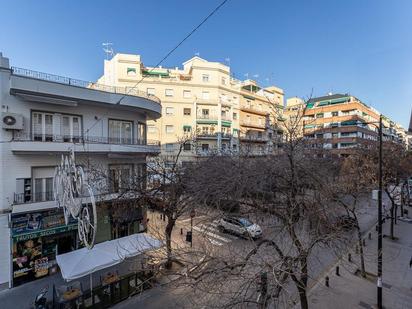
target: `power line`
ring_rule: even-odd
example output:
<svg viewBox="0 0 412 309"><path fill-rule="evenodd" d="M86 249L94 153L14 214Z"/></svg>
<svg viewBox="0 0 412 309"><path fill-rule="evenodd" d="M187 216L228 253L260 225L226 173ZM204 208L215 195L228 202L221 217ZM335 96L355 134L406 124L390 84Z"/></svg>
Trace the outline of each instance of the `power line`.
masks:
<svg viewBox="0 0 412 309"><path fill-rule="evenodd" d="M191 36L211 17L229 0L224 0L208 15L193 29L172 49L148 72L152 72L154 70L166 60L175 50L179 47ZM145 75L132 87L128 90L126 94L121 97L117 103L118 104L120 103L129 92L140 84L148 75Z"/></svg>

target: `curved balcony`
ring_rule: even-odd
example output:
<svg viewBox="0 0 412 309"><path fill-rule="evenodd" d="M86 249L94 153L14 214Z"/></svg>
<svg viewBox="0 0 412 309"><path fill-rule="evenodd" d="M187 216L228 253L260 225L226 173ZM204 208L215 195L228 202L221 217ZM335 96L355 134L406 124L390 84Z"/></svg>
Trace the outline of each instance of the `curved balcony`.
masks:
<svg viewBox="0 0 412 309"><path fill-rule="evenodd" d="M95 137L97 136L74 136L52 135L40 135L20 134L15 136L11 142L11 149L13 153L27 154L34 153L48 153L52 152L57 153L66 152L73 148L75 152L94 153L109 153L132 154L158 154L160 151L160 142L152 140L127 138Z"/></svg>
<svg viewBox="0 0 412 309"><path fill-rule="evenodd" d="M149 119L156 119L161 117L161 108L160 99L153 95L148 94L133 87L119 87L104 85L92 82L84 81L62 76L35 71L16 67L11 67L10 93L19 96L28 101L38 102L76 107L81 104L103 104L117 108L121 106L125 109L129 109L134 111L137 109L145 113Z"/></svg>

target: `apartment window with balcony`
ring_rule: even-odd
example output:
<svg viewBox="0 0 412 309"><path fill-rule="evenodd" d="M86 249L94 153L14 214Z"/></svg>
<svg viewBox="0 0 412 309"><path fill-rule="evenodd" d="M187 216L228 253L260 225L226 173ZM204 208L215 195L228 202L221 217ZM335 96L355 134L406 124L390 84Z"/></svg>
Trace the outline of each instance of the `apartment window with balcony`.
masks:
<svg viewBox="0 0 412 309"><path fill-rule="evenodd" d="M335 111L331 113L333 118L334 117L335 117L339 115L339 112Z"/></svg>
<svg viewBox="0 0 412 309"><path fill-rule="evenodd" d="M129 189L132 183L132 178L134 174L133 171L133 164L114 164L109 166L110 192L115 193L123 192Z"/></svg>
<svg viewBox="0 0 412 309"><path fill-rule="evenodd" d="M209 92L205 91L203 91L202 94L202 98L203 100L207 100L211 97L210 96Z"/></svg>
<svg viewBox="0 0 412 309"><path fill-rule="evenodd" d="M174 150L174 144L172 143L166 143L165 146L167 152L170 152Z"/></svg>
<svg viewBox="0 0 412 309"><path fill-rule="evenodd" d="M202 118L205 119L209 119L209 114L210 116L209 112L209 109L202 109Z"/></svg>
<svg viewBox="0 0 412 309"><path fill-rule="evenodd" d="M169 116L174 115L174 108L172 107L166 107L166 115Z"/></svg>
<svg viewBox="0 0 412 309"><path fill-rule="evenodd" d="M202 151L208 151L209 149L209 144L202 144Z"/></svg>
<svg viewBox="0 0 412 309"><path fill-rule="evenodd" d="M155 95L156 91L155 92L155 88L147 88L147 94L150 95Z"/></svg>
<svg viewBox="0 0 412 309"><path fill-rule="evenodd" d="M191 146L190 142L185 142L183 145L183 150L186 151L190 151L191 150Z"/></svg>
<svg viewBox="0 0 412 309"><path fill-rule="evenodd" d="M260 130L257 134L257 136L260 140L262 137L263 136L261 131Z"/></svg>
<svg viewBox="0 0 412 309"><path fill-rule="evenodd" d="M173 89L165 89L165 96L168 97L173 97L174 93Z"/></svg>
<svg viewBox="0 0 412 309"><path fill-rule="evenodd" d="M323 134L316 134L316 138L318 139L322 139L324 137Z"/></svg>
<svg viewBox="0 0 412 309"><path fill-rule="evenodd" d="M114 120L110 119L109 122L109 143L122 144L131 144L132 142L132 134L133 122L129 121L118 120Z"/></svg>
<svg viewBox="0 0 412 309"><path fill-rule="evenodd" d="M221 117L224 119L226 119L227 115L227 112L224 110L222 110L221 113Z"/></svg>
<svg viewBox="0 0 412 309"><path fill-rule="evenodd" d="M234 112L233 115L233 119L236 120L237 118L237 113Z"/></svg>
<svg viewBox="0 0 412 309"><path fill-rule="evenodd" d="M53 114L47 113L37 112L33 112L32 115L32 129L33 139L36 141L53 141Z"/></svg>
<svg viewBox="0 0 412 309"><path fill-rule="evenodd" d="M324 114L322 113L317 113L316 116L316 118L324 118Z"/></svg>
<svg viewBox="0 0 412 309"><path fill-rule="evenodd" d="M138 143L141 144L146 144L147 138L147 128L146 123L138 122L137 129L137 135Z"/></svg>
<svg viewBox="0 0 412 309"><path fill-rule="evenodd" d="M183 90L183 97L186 98L191 98L191 91L189 90Z"/></svg>
<svg viewBox="0 0 412 309"><path fill-rule="evenodd" d="M209 82L209 75L207 74L202 74L202 81L205 82Z"/></svg>
<svg viewBox="0 0 412 309"><path fill-rule="evenodd" d="M174 132L174 126L172 125L166 125L165 128L166 133L169 134L170 134Z"/></svg>
<svg viewBox="0 0 412 309"><path fill-rule="evenodd" d="M191 126L185 125L184 124L183 129L184 133L190 133L191 131Z"/></svg>
<svg viewBox="0 0 412 309"><path fill-rule="evenodd" d="M183 111L184 116L190 116L191 114L191 108L184 108Z"/></svg>
<svg viewBox="0 0 412 309"><path fill-rule="evenodd" d="M80 138L81 134L81 117L77 116L66 115L62 115L61 128L61 132L63 137L63 141L66 142L78 142Z"/></svg>

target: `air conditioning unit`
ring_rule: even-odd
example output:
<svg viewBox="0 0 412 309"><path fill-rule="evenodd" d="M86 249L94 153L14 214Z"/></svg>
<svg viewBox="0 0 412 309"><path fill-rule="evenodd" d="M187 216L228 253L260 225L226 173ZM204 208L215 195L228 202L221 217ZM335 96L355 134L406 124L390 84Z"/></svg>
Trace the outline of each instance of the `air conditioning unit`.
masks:
<svg viewBox="0 0 412 309"><path fill-rule="evenodd" d="M10 130L23 130L24 127L23 116L19 114L11 113L6 113L4 111L1 115L1 124L3 129Z"/></svg>

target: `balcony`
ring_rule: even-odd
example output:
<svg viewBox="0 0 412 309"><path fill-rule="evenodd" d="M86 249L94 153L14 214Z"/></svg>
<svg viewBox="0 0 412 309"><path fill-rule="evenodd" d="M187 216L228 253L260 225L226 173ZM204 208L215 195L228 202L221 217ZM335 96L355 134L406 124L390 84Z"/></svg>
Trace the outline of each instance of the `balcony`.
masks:
<svg viewBox="0 0 412 309"><path fill-rule="evenodd" d="M23 98L24 100L75 107L85 104L97 104L118 109L119 105L131 111L145 112L149 119L158 119L161 115L161 108L160 99L153 95L148 94L133 87L119 87L99 84L92 82L79 80L66 77L16 67L12 67L10 79L10 93Z"/></svg>
<svg viewBox="0 0 412 309"><path fill-rule="evenodd" d="M264 136L250 135L245 135L240 137L240 140L246 142L267 142L269 141L268 137Z"/></svg>
<svg viewBox="0 0 412 309"><path fill-rule="evenodd" d="M221 139L231 139L233 135L226 133L199 133L196 135L197 139L217 139L219 135L220 134Z"/></svg>
<svg viewBox="0 0 412 309"><path fill-rule="evenodd" d="M241 106L241 110L245 112L250 113L266 116L269 113L263 110L253 106L243 105Z"/></svg>
<svg viewBox="0 0 412 309"><path fill-rule="evenodd" d="M110 153L133 154L156 154L160 153L160 142L158 141L142 139L122 138L101 137L91 136L75 136L53 135L20 134L15 136L11 142L11 149L13 153L25 154L36 153L57 153L66 152L73 148L75 152L94 153Z"/></svg>
<svg viewBox="0 0 412 309"><path fill-rule="evenodd" d="M267 125L259 123L251 121L250 122L246 121L241 121L241 126L255 128L265 129Z"/></svg>

